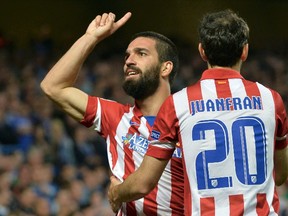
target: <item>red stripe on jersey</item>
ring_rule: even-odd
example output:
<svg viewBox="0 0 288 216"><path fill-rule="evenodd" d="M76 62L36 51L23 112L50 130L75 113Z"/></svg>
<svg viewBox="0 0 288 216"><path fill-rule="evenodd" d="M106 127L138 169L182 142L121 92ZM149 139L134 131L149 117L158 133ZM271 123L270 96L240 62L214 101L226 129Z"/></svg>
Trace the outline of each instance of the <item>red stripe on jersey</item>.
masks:
<svg viewBox="0 0 288 216"><path fill-rule="evenodd" d="M86 109L86 110L83 120L80 121L81 124L87 127L91 127L93 124L93 119L94 121L96 111L98 107L97 98L93 97L90 97L89 95L87 104Z"/></svg>
<svg viewBox="0 0 288 216"><path fill-rule="evenodd" d="M273 200L272 201L272 205L274 209L275 212L278 213L280 209L280 206L278 194L276 190L276 188L275 186Z"/></svg>
<svg viewBox="0 0 288 216"><path fill-rule="evenodd" d="M146 215L157 216L157 198L158 184L148 195L144 197L144 204L143 211ZM146 123L146 127L151 131L151 127L147 121Z"/></svg>
<svg viewBox="0 0 288 216"><path fill-rule="evenodd" d="M114 168L117 162L118 158L117 147L116 142L114 137L116 136L112 136L110 142L111 140L111 143L109 147L109 150L112 156L111 161L112 159L112 169Z"/></svg>
<svg viewBox="0 0 288 216"><path fill-rule="evenodd" d="M132 202L126 203L126 215L137 216L137 212L135 207L135 203L133 200Z"/></svg>
<svg viewBox="0 0 288 216"><path fill-rule="evenodd" d="M258 216L261 216L268 215L270 211L269 208L266 198L266 194L257 194L257 200L256 211Z"/></svg>
<svg viewBox="0 0 288 216"><path fill-rule="evenodd" d="M247 96L250 96L248 97L252 98L252 96L260 96L260 92L258 87L257 84L246 80L243 81Z"/></svg>
<svg viewBox="0 0 288 216"><path fill-rule="evenodd" d="M200 208L201 214L199 215L204 216L214 216L215 214L215 202L214 197L208 197L206 198L201 198L200 201Z"/></svg>
<svg viewBox="0 0 288 216"><path fill-rule="evenodd" d="M230 215L235 215L239 216L244 214L244 200L243 195L231 195L229 196L230 210Z"/></svg>
<svg viewBox="0 0 288 216"><path fill-rule="evenodd" d="M171 184L172 190L174 187L174 193L171 194L171 201L170 206L172 210L172 216L177 216L179 215L178 211L175 210L178 208L179 208L179 202L182 203L184 203L184 195L183 197L184 192L184 188L179 186L182 186L184 183L183 171L182 160L181 158L175 158L171 160L171 166L170 164L171 170ZM179 210L182 211L182 209Z"/></svg>
<svg viewBox="0 0 288 216"><path fill-rule="evenodd" d="M197 82L195 85L191 86L189 86L186 90L188 96L188 100L189 102L191 101L195 101L203 99L201 90L200 86L200 82ZM190 113L192 112L191 110L191 106L189 104Z"/></svg>
<svg viewBox="0 0 288 216"><path fill-rule="evenodd" d="M191 190L188 177L187 174L187 172L184 172L184 194L185 200L184 207L185 205L184 212L185 210L185 215L192 215L192 204L191 206L192 201ZM183 169L186 170L186 167L184 162L183 165ZM183 155L182 156L183 158Z"/></svg>
<svg viewBox="0 0 288 216"><path fill-rule="evenodd" d="M156 201L157 195L157 191L158 189L156 185L156 189L155 187L148 195L144 197L144 203L143 212L146 214L144 215L155 216L159 215L157 213L157 204L156 206L157 199Z"/></svg>

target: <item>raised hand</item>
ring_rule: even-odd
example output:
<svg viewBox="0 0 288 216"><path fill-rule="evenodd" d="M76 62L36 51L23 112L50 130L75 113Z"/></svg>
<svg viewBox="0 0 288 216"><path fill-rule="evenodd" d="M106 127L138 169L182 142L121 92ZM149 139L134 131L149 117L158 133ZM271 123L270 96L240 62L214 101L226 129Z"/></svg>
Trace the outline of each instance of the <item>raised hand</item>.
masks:
<svg viewBox="0 0 288 216"><path fill-rule="evenodd" d="M97 15L95 19L90 23L86 31L86 34L93 36L98 42L111 35L128 21L132 15L131 12L127 12L123 17L116 22L115 21L115 14L111 13L104 13L101 15Z"/></svg>

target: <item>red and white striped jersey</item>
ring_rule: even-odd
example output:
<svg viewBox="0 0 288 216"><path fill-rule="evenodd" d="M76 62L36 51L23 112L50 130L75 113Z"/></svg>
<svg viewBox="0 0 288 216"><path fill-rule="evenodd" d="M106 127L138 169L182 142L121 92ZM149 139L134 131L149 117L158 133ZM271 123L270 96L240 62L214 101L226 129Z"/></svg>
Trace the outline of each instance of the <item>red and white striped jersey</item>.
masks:
<svg viewBox="0 0 288 216"><path fill-rule="evenodd" d="M139 167L148 148L148 140L151 131L151 127L137 106L123 105L119 103L101 98L89 96L85 117L81 123L87 127L91 127L97 131L106 141L109 164L112 172L119 180L124 180ZM176 148L172 158L169 162L156 188L149 194L143 198L129 203L124 203L121 209L117 215L123 215L134 216L138 215L157 216L175 215L179 216L184 214L184 181L181 154L180 148Z"/></svg>
<svg viewBox="0 0 288 216"><path fill-rule="evenodd" d="M147 154L155 157L165 150L170 153L173 149L171 142L181 142L185 185L185 215L218 216L248 215L255 216L277 215L279 208L279 200L275 189L273 156L275 149L284 149L287 145L286 135L287 128L286 112L280 94L258 83L246 80L236 71L228 69L207 69L203 74L200 80L195 84L181 90L168 98L162 106L157 117L150 138L166 143L162 145L154 141L150 144Z"/></svg>

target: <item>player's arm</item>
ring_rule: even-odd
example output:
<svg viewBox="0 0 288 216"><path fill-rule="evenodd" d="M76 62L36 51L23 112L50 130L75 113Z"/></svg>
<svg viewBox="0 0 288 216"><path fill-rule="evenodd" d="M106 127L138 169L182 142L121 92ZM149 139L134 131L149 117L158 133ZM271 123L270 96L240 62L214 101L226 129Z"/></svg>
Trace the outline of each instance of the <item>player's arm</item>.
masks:
<svg viewBox="0 0 288 216"><path fill-rule="evenodd" d="M284 104L280 94L274 91L274 99L276 108L277 124L277 128L275 144L274 160L275 178L275 183L278 187L279 186L284 183L287 179L288 175L288 154L287 150L288 134L287 135L288 129L288 125L287 116Z"/></svg>
<svg viewBox="0 0 288 216"><path fill-rule="evenodd" d="M117 212L123 202L127 202L141 198L148 194L157 184L169 160L163 159L159 159L146 155L145 156L143 162L142 161L141 166L122 183L121 183L112 177L111 179L111 183L108 194L110 204L114 212Z"/></svg>
<svg viewBox="0 0 288 216"><path fill-rule="evenodd" d="M127 22L131 16L130 11L115 23L115 15L112 13L105 13L96 17L89 25L84 35L78 39L60 60L55 65L48 73L41 83L41 87L45 94L62 108L66 112L74 118L80 121L84 116L88 99L88 95L82 91L74 87L73 88L79 72L84 62L97 44L104 39L112 34Z"/></svg>
<svg viewBox="0 0 288 216"><path fill-rule="evenodd" d="M279 186L283 184L287 180L288 174L288 154L287 147L283 148L285 149L277 150L276 148L274 157L275 177L275 182L277 186Z"/></svg>

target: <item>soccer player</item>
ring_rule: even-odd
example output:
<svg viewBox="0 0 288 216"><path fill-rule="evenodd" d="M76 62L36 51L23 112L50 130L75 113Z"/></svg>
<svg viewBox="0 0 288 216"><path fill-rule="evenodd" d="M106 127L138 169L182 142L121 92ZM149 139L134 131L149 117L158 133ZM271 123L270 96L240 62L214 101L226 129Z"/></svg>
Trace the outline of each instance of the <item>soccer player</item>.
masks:
<svg viewBox="0 0 288 216"><path fill-rule="evenodd" d="M199 33L200 37L199 50L201 56L208 65L208 69L204 71L200 80L196 83L168 97L161 107L154 124L151 136L154 140L150 144L146 155L139 169L129 177L121 185L116 179L111 178L112 184L108 193L112 208L116 210L121 202L139 198L147 193L153 188L172 153L176 142L181 141L185 184L185 215L214 215L218 216L235 215L277 215L279 208L279 200L275 187L286 181L288 170L287 143L287 125L286 112L280 95L275 91L257 82L248 81L240 75L241 66L248 56L248 45L249 29L247 23L230 9L205 15L200 24Z"/></svg>
<svg viewBox="0 0 288 216"><path fill-rule="evenodd" d="M161 105L170 94L170 85L176 74L179 62L177 48L171 40L160 34L153 32L142 32L134 35L126 51L124 69L124 79L123 87L127 94L135 98L135 105L125 105L112 101L89 95L73 86L80 70L85 60L99 42L112 34L127 22L131 16L130 11L116 22L114 13L106 13L99 15L91 22L83 36L79 38L67 52L48 73L41 83L41 87L48 97L61 107L65 112L86 126L95 130L106 139L109 164L113 175L122 181L139 167L148 148L148 140L155 117ZM151 216L162 215L183 215L184 210L183 195L183 180L181 152L178 148L174 153L173 159L168 164L156 188L149 194L142 199L124 204L117 215L147 215Z"/></svg>

